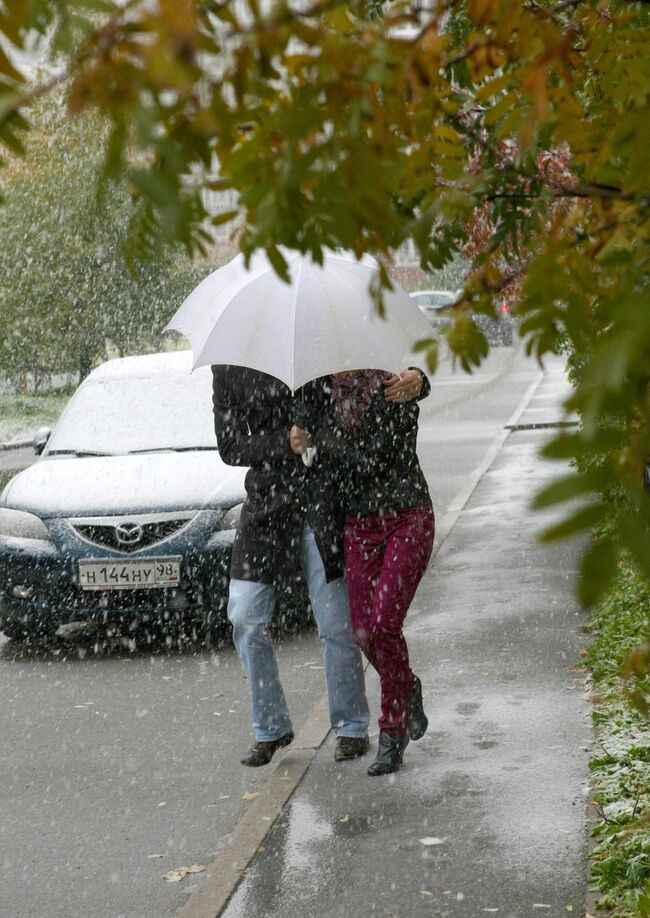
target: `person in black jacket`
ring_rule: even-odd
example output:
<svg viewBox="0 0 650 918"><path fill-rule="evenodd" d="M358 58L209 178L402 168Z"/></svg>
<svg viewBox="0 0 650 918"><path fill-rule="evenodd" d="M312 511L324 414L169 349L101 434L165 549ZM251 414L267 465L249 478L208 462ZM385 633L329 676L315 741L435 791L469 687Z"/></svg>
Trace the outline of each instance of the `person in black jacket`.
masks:
<svg viewBox="0 0 650 918"><path fill-rule="evenodd" d="M290 715L280 681L269 629L275 598L274 584L303 568L323 650L331 723L337 737L335 757L338 761L352 759L367 752L369 713L365 693L362 663L350 621L343 560L343 515L334 467L325 456L309 468L302 459L303 443L297 446L290 434L297 421L306 429L318 427L331 403L328 378L309 383L294 396L286 385L267 374L237 366L214 366L213 371L213 403L216 435L220 454L226 464L249 466L245 481L247 493L233 547L228 615L233 625L233 638L248 678L252 701L255 743L241 761L251 767L270 763L275 751L293 740ZM416 396L422 387L421 375L414 371L390 379L385 396L392 400Z"/></svg>
<svg viewBox="0 0 650 918"><path fill-rule="evenodd" d="M409 738L416 740L425 734L428 723L423 707L421 682L409 666L408 650L402 629L406 614L432 553L435 525L431 496L416 454L419 407L415 401L394 404L383 399L382 384L388 374L372 370L339 374L332 379L332 414L312 438L320 453L337 458L344 470L342 496L346 509L344 548L351 616L357 642L380 675L381 697L380 735L377 758L367 771L373 776L398 770Z"/></svg>

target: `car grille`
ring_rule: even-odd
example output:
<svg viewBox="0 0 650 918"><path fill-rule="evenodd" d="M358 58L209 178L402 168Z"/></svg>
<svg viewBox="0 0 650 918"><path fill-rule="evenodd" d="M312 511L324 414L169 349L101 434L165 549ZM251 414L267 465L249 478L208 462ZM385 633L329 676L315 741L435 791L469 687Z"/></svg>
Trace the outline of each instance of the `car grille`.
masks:
<svg viewBox="0 0 650 918"><path fill-rule="evenodd" d="M100 546L126 553L137 551L162 541L177 532L188 523L188 518L180 518L139 524L133 523L107 524L73 524L73 528L84 538Z"/></svg>

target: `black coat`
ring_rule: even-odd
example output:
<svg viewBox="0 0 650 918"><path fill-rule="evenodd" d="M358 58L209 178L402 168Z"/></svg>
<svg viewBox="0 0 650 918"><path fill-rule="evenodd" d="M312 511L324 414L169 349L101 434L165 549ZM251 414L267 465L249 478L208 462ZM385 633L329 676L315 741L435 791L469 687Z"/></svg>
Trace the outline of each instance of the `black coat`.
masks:
<svg viewBox="0 0 650 918"><path fill-rule="evenodd" d="M426 377L418 400L401 403L387 402L382 386L377 389L366 412L350 430L340 427L333 406L319 429L313 436L321 457L328 456L338 467L342 504L346 513L363 516L432 504L429 489L417 457L417 440L419 409L417 402L430 394L430 384Z"/></svg>
<svg viewBox="0 0 650 918"><path fill-rule="evenodd" d="M215 427L219 452L224 462L230 465L250 467L244 480L247 493L233 547L231 575L238 579L270 583L295 573L299 565L299 549L304 521L308 521L314 531L329 581L343 575L343 514L336 479L336 461L324 457L310 468L290 449L289 432L293 423L313 431L319 426L330 403L329 379L320 379L308 384L294 396L286 385L274 377L251 369L235 366L213 366L213 403Z"/></svg>

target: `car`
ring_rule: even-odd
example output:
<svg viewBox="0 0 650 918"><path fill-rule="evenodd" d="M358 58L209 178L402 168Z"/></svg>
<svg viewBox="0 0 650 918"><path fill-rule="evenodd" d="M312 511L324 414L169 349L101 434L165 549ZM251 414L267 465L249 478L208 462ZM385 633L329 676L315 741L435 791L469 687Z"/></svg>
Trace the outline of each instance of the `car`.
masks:
<svg viewBox="0 0 650 918"><path fill-rule="evenodd" d="M212 415L212 375L209 367L191 372L192 354L188 351L112 359L91 372L72 397L53 432L41 429L33 441L40 459L11 479L0 496L0 629L8 637L23 639L32 635L68 637L100 628L113 632L136 634L161 624L169 628L181 624L185 632L212 639L224 627L231 554L235 531L245 494L244 481L246 469L224 465L218 454ZM289 584L285 592L298 597L299 591Z"/></svg>
<svg viewBox="0 0 650 918"><path fill-rule="evenodd" d="M442 328L451 325L452 321L451 312L451 306L461 298L462 290L454 291L434 290L411 291L410 295L434 328ZM507 305L502 303L498 305L498 318L494 319L480 313L472 313L472 318L491 344L510 346L513 342L513 321Z"/></svg>
<svg viewBox="0 0 650 918"><path fill-rule="evenodd" d="M423 290L410 293L411 298L413 298L420 310L433 327L441 327L451 324L451 317L449 313L449 308L456 300L456 294L450 291L438 290Z"/></svg>

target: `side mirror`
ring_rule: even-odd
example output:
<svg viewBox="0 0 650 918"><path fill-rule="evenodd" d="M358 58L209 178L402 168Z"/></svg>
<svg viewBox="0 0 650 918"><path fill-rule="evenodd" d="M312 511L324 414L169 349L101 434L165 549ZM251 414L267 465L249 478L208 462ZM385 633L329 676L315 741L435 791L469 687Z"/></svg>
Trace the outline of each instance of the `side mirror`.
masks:
<svg viewBox="0 0 650 918"><path fill-rule="evenodd" d="M52 433L51 429L47 427L41 427L36 432L32 441L32 446L36 455L41 455Z"/></svg>

